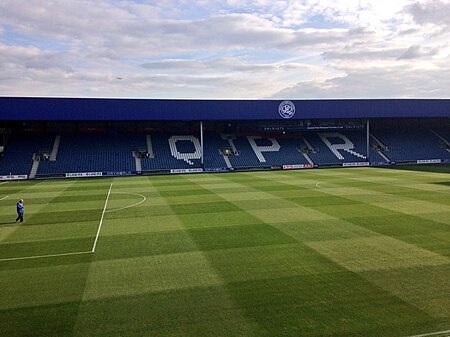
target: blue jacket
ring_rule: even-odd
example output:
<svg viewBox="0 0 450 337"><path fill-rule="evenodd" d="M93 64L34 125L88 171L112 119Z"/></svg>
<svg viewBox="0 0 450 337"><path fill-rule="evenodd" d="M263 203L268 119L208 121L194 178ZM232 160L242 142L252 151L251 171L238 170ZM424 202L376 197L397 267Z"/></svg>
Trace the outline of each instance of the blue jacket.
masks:
<svg viewBox="0 0 450 337"><path fill-rule="evenodd" d="M24 210L23 203L19 201L17 204L17 213L19 214L23 214Z"/></svg>

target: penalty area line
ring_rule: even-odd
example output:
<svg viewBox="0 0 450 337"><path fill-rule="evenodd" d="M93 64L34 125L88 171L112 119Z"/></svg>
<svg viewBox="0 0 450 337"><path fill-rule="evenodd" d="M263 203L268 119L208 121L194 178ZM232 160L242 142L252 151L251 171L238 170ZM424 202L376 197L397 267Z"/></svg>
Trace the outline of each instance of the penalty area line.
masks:
<svg viewBox="0 0 450 337"><path fill-rule="evenodd" d="M0 262L5 261L27 260L32 259L47 258L51 257L68 256L75 255L90 254L93 252L91 251L84 251L84 252L64 253L57 254L53 254L34 256L19 257L11 258L6 258L0 259Z"/></svg>
<svg viewBox="0 0 450 337"><path fill-rule="evenodd" d="M103 210L99 224L97 232L93 245L91 252L95 252L96 247L100 232L102 227L103 221L107 206L108 202L110 196L113 183L112 181L110 185L110 186L104 206Z"/></svg>
<svg viewBox="0 0 450 337"><path fill-rule="evenodd" d="M441 331L429 333L422 334L411 336L407 336L410 337L421 337L432 336L437 335L450 333L450 330L444 330L446 331Z"/></svg>
<svg viewBox="0 0 450 337"><path fill-rule="evenodd" d="M9 197L7 196L0 198L0 202L1 201L5 199Z"/></svg>
<svg viewBox="0 0 450 337"><path fill-rule="evenodd" d="M90 251L68 253L52 254L33 256L18 257L10 258L4 258L0 259L0 262L7 261L27 260L34 259L45 258L65 256L78 255L87 254L91 254L95 252L96 245L98 240L102 225L109 198L111 193L113 182L111 182L103 210L99 225L93 246L92 250ZM1 199L0 200L4 200L7 196Z"/></svg>

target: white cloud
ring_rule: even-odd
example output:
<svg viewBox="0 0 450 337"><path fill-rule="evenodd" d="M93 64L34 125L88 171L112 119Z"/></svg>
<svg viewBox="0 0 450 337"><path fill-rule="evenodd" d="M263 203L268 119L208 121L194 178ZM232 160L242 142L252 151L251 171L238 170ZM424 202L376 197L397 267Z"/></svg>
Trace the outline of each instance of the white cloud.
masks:
<svg viewBox="0 0 450 337"><path fill-rule="evenodd" d="M398 59L415 59L419 58L428 57L438 56L440 53L440 49L439 47L431 48L422 47L417 45L414 45L409 48L400 55Z"/></svg>
<svg viewBox="0 0 450 337"><path fill-rule="evenodd" d="M445 1L435 0L433 1L426 1L413 3L412 5L408 6L408 10L413 16L415 22L422 25L442 26L446 32L450 27L450 1Z"/></svg>
<svg viewBox="0 0 450 337"><path fill-rule="evenodd" d="M450 69L445 66L445 62L431 66L425 67L419 64L412 64L408 62L402 62L394 66L381 62L372 66L365 65L360 67L352 67L350 62L341 68L345 72L345 76L338 76L325 79L318 79L310 81L301 81L291 87L287 88L272 96L278 98L286 97L305 98L346 98L350 97L365 98L405 98L448 97L448 88L450 85Z"/></svg>
<svg viewBox="0 0 450 337"><path fill-rule="evenodd" d="M151 2L124 0L83 0L59 2L57 7L53 2L41 0L1 0L0 6L0 92L5 95L49 95L59 91L61 95L132 96L141 97L190 97L257 98L288 95L297 97L362 97L399 95L403 97L448 96L444 89L449 83L442 74L448 74L450 61L450 1L426 0L333 0L270 1L266 0L210 0L170 0ZM124 81L115 80L119 75Z"/></svg>

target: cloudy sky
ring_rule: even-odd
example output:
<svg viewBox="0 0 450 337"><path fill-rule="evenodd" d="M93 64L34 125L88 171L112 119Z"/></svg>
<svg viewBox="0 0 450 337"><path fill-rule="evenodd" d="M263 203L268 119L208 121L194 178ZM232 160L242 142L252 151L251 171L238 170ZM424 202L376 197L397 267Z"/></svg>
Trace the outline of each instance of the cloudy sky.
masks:
<svg viewBox="0 0 450 337"><path fill-rule="evenodd" d="M0 0L0 96L70 96L172 98L265 98L288 99L332 98L450 98L450 0L303 0L293 1L271 0L5 0Z"/></svg>

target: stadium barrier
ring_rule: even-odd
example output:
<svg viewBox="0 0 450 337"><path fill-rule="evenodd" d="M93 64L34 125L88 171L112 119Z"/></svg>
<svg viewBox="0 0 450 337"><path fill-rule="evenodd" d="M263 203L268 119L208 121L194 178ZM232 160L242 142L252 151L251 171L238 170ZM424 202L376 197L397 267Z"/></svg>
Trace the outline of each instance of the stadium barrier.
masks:
<svg viewBox="0 0 450 337"><path fill-rule="evenodd" d="M110 171L108 172L102 172L102 176L126 176L137 175L141 175L142 173L142 171L118 171L120 172L114 171Z"/></svg>
<svg viewBox="0 0 450 337"><path fill-rule="evenodd" d="M345 167L357 167L370 166L370 163L368 162L351 162L347 163L343 163L342 166Z"/></svg>
<svg viewBox="0 0 450 337"><path fill-rule="evenodd" d="M233 171L234 169L235 168L222 167L218 167L216 168L204 168L204 172L211 172L209 173L218 172L224 172Z"/></svg>
<svg viewBox="0 0 450 337"><path fill-rule="evenodd" d="M76 178L93 177L99 177L103 175L103 173L101 172L80 172L78 173L66 173L65 177L66 176L68 178Z"/></svg>
<svg viewBox="0 0 450 337"><path fill-rule="evenodd" d="M324 168L351 167L365 167L388 166L400 164L404 165L433 164L450 163L450 159L429 159L425 160L419 160L407 162L397 162L393 161L389 162L361 162L339 163L324 164L318 165L306 164L271 166L266 166L262 167L258 166L250 166L234 168L224 167L195 168L187 169L170 169L146 171L118 171L96 172L75 172L52 174L44 174L36 175L35 179L69 178L86 178L105 177L124 176L147 175L160 175L175 174L198 173L222 173L236 171L260 171L283 170L294 170L301 169ZM0 181L15 180L24 180L29 179L29 175L14 175L0 175Z"/></svg>
<svg viewBox="0 0 450 337"><path fill-rule="evenodd" d="M287 170L304 169L310 169L314 167L314 165L310 164L302 164L298 165L283 165L282 168L283 170Z"/></svg>
<svg viewBox="0 0 450 337"><path fill-rule="evenodd" d="M0 181L17 180L24 180L28 179L28 175L3 175L1 176L0 177Z"/></svg>
<svg viewBox="0 0 450 337"><path fill-rule="evenodd" d="M395 165L395 162L370 162L370 166L386 166Z"/></svg>
<svg viewBox="0 0 450 337"><path fill-rule="evenodd" d="M172 174L189 173L200 173L204 171L203 168L195 168L191 169L171 169L170 172Z"/></svg>
<svg viewBox="0 0 450 337"><path fill-rule="evenodd" d="M268 171L272 170L272 166L244 166L242 167L238 167L233 170L235 171Z"/></svg>
<svg viewBox="0 0 450 337"><path fill-rule="evenodd" d="M429 164L440 163L443 161L440 159L429 159L427 160L417 160L417 164Z"/></svg>

